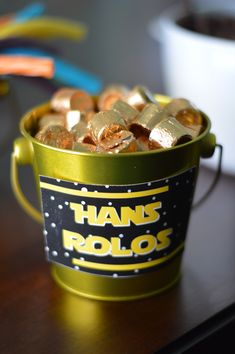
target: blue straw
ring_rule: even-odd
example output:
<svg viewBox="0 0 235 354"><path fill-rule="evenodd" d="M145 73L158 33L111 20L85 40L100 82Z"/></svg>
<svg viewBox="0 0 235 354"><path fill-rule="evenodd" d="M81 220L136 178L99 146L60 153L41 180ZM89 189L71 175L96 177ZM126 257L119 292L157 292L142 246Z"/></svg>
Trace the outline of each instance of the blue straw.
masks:
<svg viewBox="0 0 235 354"><path fill-rule="evenodd" d="M33 3L25 7L21 10L17 12L14 16L14 21L17 22L25 22L33 18L41 16L44 12L45 11L45 7L42 3L38 2L34 3Z"/></svg>
<svg viewBox="0 0 235 354"><path fill-rule="evenodd" d="M102 87L102 83L100 79L94 75L91 74L81 69L76 66L72 65L65 61L60 59L53 55L53 56L46 52L42 50L29 48L22 48L8 48L1 50L1 53L16 55L23 55L34 56L49 57L53 59L55 67L55 71L53 79L54 79L60 82L64 85L83 89L87 91L91 94L97 94L101 91Z"/></svg>

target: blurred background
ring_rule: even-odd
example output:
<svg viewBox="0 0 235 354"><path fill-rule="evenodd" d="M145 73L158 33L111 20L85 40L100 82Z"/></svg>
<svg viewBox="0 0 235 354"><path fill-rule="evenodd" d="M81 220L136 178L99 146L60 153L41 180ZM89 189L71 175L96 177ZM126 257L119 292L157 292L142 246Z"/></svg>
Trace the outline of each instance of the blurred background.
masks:
<svg viewBox="0 0 235 354"><path fill-rule="evenodd" d="M146 85L152 90L160 92L163 90L162 83L161 72L158 53L159 49L155 41L150 36L148 32L148 23L165 8L178 1L166 0L123 0L117 1L101 0L97 1L91 0L48 0L44 2L46 9L46 15L62 17L83 22L88 26L88 35L83 41L78 43L66 40L52 41L60 48L64 58L97 75L102 79L104 84L119 82L132 86L138 83ZM40 92L36 87L32 90L29 97L27 89L34 87L30 83L18 86L18 80L14 80L20 103L23 109L31 106L49 97L45 92ZM2 1L0 9L2 14L16 11L29 4L30 1L20 0L16 2Z"/></svg>
<svg viewBox="0 0 235 354"><path fill-rule="evenodd" d="M58 48L60 57L100 78L104 86L111 83L122 83L131 87L137 84L145 85L155 92L164 93L163 81L161 74L159 51L159 44L149 35L148 28L149 22L167 7L177 1L169 0L121 0L117 1L103 0L96 1L92 0L48 0L43 2L46 16L54 16L82 22L88 27L88 33L85 39L79 42L62 39L48 41ZM19 135L18 123L23 114L34 106L50 99L52 92L46 83L48 80L35 81L35 79L16 76L9 77L10 91L7 96L0 96L1 118L0 141L0 181L1 197L11 194L9 178L9 163L13 139ZM0 14L3 15L17 12L32 2L25 0L20 0L16 2L3 0L0 6ZM30 194L30 185L34 196L34 185L30 182L31 176L27 177L27 168L23 168L23 179Z"/></svg>
<svg viewBox="0 0 235 354"><path fill-rule="evenodd" d="M180 96L191 99L197 106L208 114L212 121L212 131L219 135L223 130L215 126L219 123L232 135L230 125L216 116L218 103L213 97L209 86L200 84L201 79L208 80L199 75L197 70L191 70L191 59L193 55L193 45L186 48L188 58L182 51L182 63L180 51L178 53L177 61L171 56L171 62L162 60L163 49L168 47L156 40L157 34L155 29L155 40L150 33L149 26L152 21L159 16L169 7L181 4L185 11L192 6L195 10L199 2L204 4L201 0L182 1L176 0L121 0L117 1L103 0L96 1L92 0L48 0L41 3L46 7L43 15L77 21L86 24L88 31L87 36L81 41L74 41L66 39L54 39L43 42L56 48L60 58L98 78L104 87L109 84L120 83L131 87L138 84L144 85L154 92L168 94L173 92L170 86L166 87L166 75L163 77L165 67L172 78L175 74L174 86ZM12 148L12 143L15 137L19 136L18 124L21 117L26 111L37 105L50 99L52 93L55 88L50 84L50 80L42 79L24 78L20 76L11 76L6 79L11 87L8 95L0 95L1 118L0 141L0 187L3 193L9 193L10 189L9 182L9 159ZM20 0L13 2L3 0L0 6L0 16L16 13L32 3L26 0ZM187 87L180 93L181 81L189 82L188 76L184 73L185 63L194 76L193 84L197 81L201 98L191 96ZM214 84L215 80L214 70L211 66L212 60L208 57L206 62L202 51L201 62L205 62L204 69L211 74L210 83L217 91L220 96L220 90L232 90L225 85ZM219 50L222 56L216 57L220 67L216 72L221 72L220 80L231 76L226 67L226 76L222 70L222 63L223 51ZM228 102L228 98L233 100L230 95L224 94L223 101L227 105L219 107L223 111L224 107L228 110L232 105ZM234 2L227 1L217 1L207 0L205 4L224 3L230 4ZM226 143L235 140L225 135ZM231 114L226 113L224 119L232 119ZM217 156L214 156L214 167L217 167ZM206 105L211 100L212 110ZM198 59L195 58L194 69L197 65ZM27 175L23 174L27 184ZM232 151L230 147L224 152ZM174 44L177 49L177 40ZM174 70L179 66L180 70ZM202 96L201 92L207 93ZM234 86L234 79L231 84ZM191 89L196 85L192 84ZM173 96L177 96L174 91ZM215 100L217 104L215 109Z"/></svg>

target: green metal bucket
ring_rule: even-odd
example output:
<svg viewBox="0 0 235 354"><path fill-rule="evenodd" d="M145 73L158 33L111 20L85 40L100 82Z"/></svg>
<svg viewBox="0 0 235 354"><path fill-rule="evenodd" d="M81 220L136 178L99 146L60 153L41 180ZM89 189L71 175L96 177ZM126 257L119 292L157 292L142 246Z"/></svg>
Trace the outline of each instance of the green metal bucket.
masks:
<svg viewBox="0 0 235 354"><path fill-rule="evenodd" d="M145 152L114 154L81 153L54 148L40 143L33 138L37 121L49 109L49 105L45 104L35 108L24 116L20 123L20 130L23 137L16 139L12 156L12 186L18 200L27 212L38 221L44 222L45 248L47 257L52 263L52 274L56 281L67 290L91 298L105 300L128 300L140 298L159 293L175 284L179 278L181 261L186 238L187 228L198 171L200 157L212 157L215 147L215 137L210 132L211 124L207 116L202 113L205 128L202 134L190 142L171 148ZM42 208L42 212L37 211L25 198L19 184L17 166L31 163L33 169ZM156 96L163 102L167 102L168 98L163 96Z"/></svg>

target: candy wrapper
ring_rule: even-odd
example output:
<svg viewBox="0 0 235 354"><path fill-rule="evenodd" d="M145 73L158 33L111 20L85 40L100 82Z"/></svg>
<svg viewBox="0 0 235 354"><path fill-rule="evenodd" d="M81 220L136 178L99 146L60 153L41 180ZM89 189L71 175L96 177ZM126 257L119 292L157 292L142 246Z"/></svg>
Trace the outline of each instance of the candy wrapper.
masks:
<svg viewBox="0 0 235 354"><path fill-rule="evenodd" d="M161 106L152 93L145 87L137 86L130 90L121 85L113 85L106 88L97 99L91 96L86 91L69 88L62 88L54 94L51 100L51 111L38 119L38 131L35 136L36 139L45 144L64 149L69 149L80 152L105 153L112 154L153 150L163 148L170 148L176 145L182 144L196 138L203 131L203 120L199 111L192 103L185 99L172 99L166 106Z"/></svg>

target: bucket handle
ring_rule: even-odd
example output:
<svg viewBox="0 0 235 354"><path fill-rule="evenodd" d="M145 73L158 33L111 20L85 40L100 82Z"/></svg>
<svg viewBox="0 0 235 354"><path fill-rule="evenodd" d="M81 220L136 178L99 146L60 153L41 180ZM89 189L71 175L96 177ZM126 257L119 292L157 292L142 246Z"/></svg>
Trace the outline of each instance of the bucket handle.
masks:
<svg viewBox="0 0 235 354"><path fill-rule="evenodd" d="M222 171L222 162L223 150L223 146L220 144L216 143L215 146L215 148L219 149L219 153L217 170L213 180L211 184L208 189L203 196L199 198L199 200L193 204L192 208L195 209L201 205L208 197L214 189L218 182Z"/></svg>
<svg viewBox="0 0 235 354"><path fill-rule="evenodd" d="M41 214L30 202L25 196L21 188L18 175L18 164L25 165L31 163L30 158L29 147L27 141L24 137L22 137L15 140L14 147L14 151L11 156L11 173L10 177L12 189L17 200L26 213L30 216L36 221L41 224L43 223L43 219Z"/></svg>

